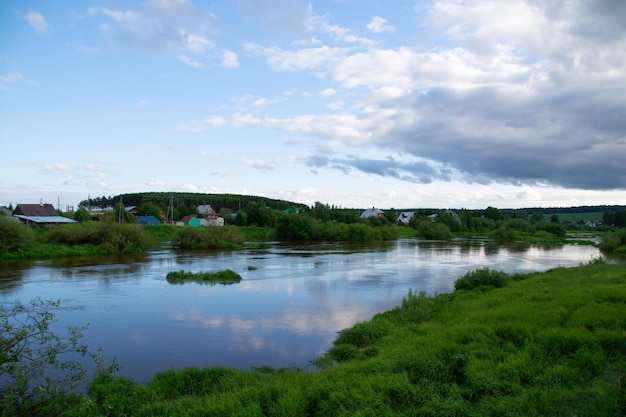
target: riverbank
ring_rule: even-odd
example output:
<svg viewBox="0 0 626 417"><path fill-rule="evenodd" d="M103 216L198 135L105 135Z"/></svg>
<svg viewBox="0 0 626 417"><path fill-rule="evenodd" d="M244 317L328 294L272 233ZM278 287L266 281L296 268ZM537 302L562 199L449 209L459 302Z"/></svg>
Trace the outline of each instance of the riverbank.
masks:
<svg viewBox="0 0 626 417"><path fill-rule="evenodd" d="M92 385L89 396L79 398L63 412L68 416L244 415L248 416L427 415L501 416L586 415L621 416L626 410L626 266L598 263L571 268L556 268L546 272L512 276L502 288L482 287L429 297L423 294L409 294L399 306L341 332L332 349L315 362L322 368L316 372L288 369L261 368L249 371L221 368L171 370L157 374L146 385L124 378L101 377Z"/></svg>

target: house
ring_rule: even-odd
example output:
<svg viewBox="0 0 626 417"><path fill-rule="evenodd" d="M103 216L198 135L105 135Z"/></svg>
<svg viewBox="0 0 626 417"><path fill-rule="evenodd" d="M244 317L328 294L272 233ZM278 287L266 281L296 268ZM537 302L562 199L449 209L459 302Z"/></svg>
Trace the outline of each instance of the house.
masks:
<svg viewBox="0 0 626 417"><path fill-rule="evenodd" d="M157 225L161 224L160 220L156 217L152 215L147 215L145 216L140 216L136 218L135 223L140 225L147 226Z"/></svg>
<svg viewBox="0 0 626 417"><path fill-rule="evenodd" d="M415 216L415 212L401 212L396 221L396 223L406 225L408 225L411 219Z"/></svg>
<svg viewBox="0 0 626 417"><path fill-rule="evenodd" d="M197 216L193 215L188 215L183 217L180 221L186 226L198 227L201 226L201 223Z"/></svg>
<svg viewBox="0 0 626 417"><path fill-rule="evenodd" d="M1 206L0 209L0 217L4 217L9 218L14 220L18 220L17 218L13 217L13 210L5 206Z"/></svg>
<svg viewBox="0 0 626 417"><path fill-rule="evenodd" d="M373 207L372 209L368 209L363 212L360 216L360 218L369 218L373 217L378 218L384 218L385 216L384 212L381 210Z"/></svg>
<svg viewBox="0 0 626 417"><path fill-rule="evenodd" d="M201 226L223 226L225 225L225 221L223 217L219 217L216 215L210 215L205 218L201 218L199 219L201 224Z"/></svg>
<svg viewBox="0 0 626 417"><path fill-rule="evenodd" d="M590 227L597 227L599 223L593 220L589 220L585 222L585 226Z"/></svg>
<svg viewBox="0 0 626 417"><path fill-rule="evenodd" d="M37 226L48 226L72 223L77 223L76 221L59 215L53 205L40 203L41 204L18 204L13 212L13 216L17 218L22 222L28 225Z"/></svg>
<svg viewBox="0 0 626 417"><path fill-rule="evenodd" d="M203 216L215 214L215 212L209 203L206 205L201 205L197 206L197 211L199 215L203 215Z"/></svg>

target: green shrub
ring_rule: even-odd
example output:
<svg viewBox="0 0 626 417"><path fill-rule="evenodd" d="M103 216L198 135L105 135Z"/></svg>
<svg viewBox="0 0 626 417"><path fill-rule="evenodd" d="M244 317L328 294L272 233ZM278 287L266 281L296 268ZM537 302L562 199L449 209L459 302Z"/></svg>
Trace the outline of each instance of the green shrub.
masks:
<svg viewBox="0 0 626 417"><path fill-rule="evenodd" d="M368 322L360 322L349 328L340 331L338 337L334 343L336 345L347 344L355 346L358 348L364 348L371 345L376 341L387 335L391 326L389 323L382 320L373 320Z"/></svg>
<svg viewBox="0 0 626 417"><path fill-rule="evenodd" d="M621 246L626 245L626 228L622 228L614 232L610 232L603 235L601 242L599 246L601 250L609 252L615 251Z"/></svg>
<svg viewBox="0 0 626 417"><path fill-rule="evenodd" d="M47 242L74 245L86 244L99 246L101 253L120 254L143 253L153 245L154 241L142 226L133 224L123 224L105 221L103 222L91 221L78 224L72 224L60 226L52 229L46 238Z"/></svg>
<svg viewBox="0 0 626 417"><path fill-rule="evenodd" d="M92 377L79 358L90 358L95 364L94 374L109 374L117 369L115 361L106 369L103 365L103 358L101 352L90 352L86 345L81 345L80 341L87 326L67 326L65 334L53 330L56 319L55 311L60 308L60 301L44 300L38 298L31 301L29 306L17 301L9 310L0 305L0 416L39 415L58 415L61 411L58 406Z"/></svg>
<svg viewBox="0 0 626 417"><path fill-rule="evenodd" d="M566 237L566 230L564 226L560 223L546 222L539 222L535 226L538 231L543 230L552 234L562 239Z"/></svg>
<svg viewBox="0 0 626 417"><path fill-rule="evenodd" d="M504 287L508 281L508 275L503 271L491 269L487 267L484 267L467 273L462 277L456 280L454 284L455 290L470 290L480 286L492 286L496 288Z"/></svg>
<svg viewBox="0 0 626 417"><path fill-rule="evenodd" d="M243 236L235 228L229 227L182 227L174 233L172 240L173 245L180 249L234 249L239 247L244 240Z"/></svg>
<svg viewBox="0 0 626 417"><path fill-rule="evenodd" d="M25 225L14 219L3 216L0 219L0 253L11 252L26 249L34 240L34 233L30 227Z"/></svg>

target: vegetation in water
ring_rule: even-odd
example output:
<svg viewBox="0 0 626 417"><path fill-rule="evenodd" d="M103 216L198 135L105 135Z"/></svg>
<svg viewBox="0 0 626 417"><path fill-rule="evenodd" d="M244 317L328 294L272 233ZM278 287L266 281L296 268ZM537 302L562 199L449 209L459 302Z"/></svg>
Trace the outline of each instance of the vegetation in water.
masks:
<svg viewBox="0 0 626 417"><path fill-rule="evenodd" d="M359 415L392 416L487 416L584 416L622 416L626 410L626 314L626 266L591 262L574 268L556 268L546 272L510 276L502 282L497 271L484 271L460 277L459 281L477 281L452 293L433 296L411 291L397 307L340 332L331 349L316 361L319 368L316 372L264 367L248 370L225 368L167 370L157 374L145 385L104 373L95 379L84 397L65 399L64 416L213 416L350 416Z"/></svg>
<svg viewBox="0 0 626 417"><path fill-rule="evenodd" d="M214 283L229 284L241 282L242 277L234 271L228 269L223 271L211 272L195 272L197 273L182 270L169 272L166 276L166 280L171 283L177 283L175 284L183 283L187 281L193 281L209 283Z"/></svg>

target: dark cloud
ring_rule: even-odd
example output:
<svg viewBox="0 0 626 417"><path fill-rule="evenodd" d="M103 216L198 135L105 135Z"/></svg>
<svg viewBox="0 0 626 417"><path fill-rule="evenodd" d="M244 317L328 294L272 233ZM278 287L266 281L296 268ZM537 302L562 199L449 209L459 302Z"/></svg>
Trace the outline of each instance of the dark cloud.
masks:
<svg viewBox="0 0 626 417"><path fill-rule="evenodd" d="M626 154L626 100L612 91L597 91L581 90L572 92L552 93L526 98L515 98L495 89L483 89L464 91L438 89L423 95L415 95L412 104L413 111L420 116L416 123L396 130L380 143L383 147L394 149L444 164L457 170L470 182L487 179L512 183L549 183L566 187L590 189L626 189L626 165L623 161ZM376 173L393 176L393 168L387 166L385 170Z"/></svg>

